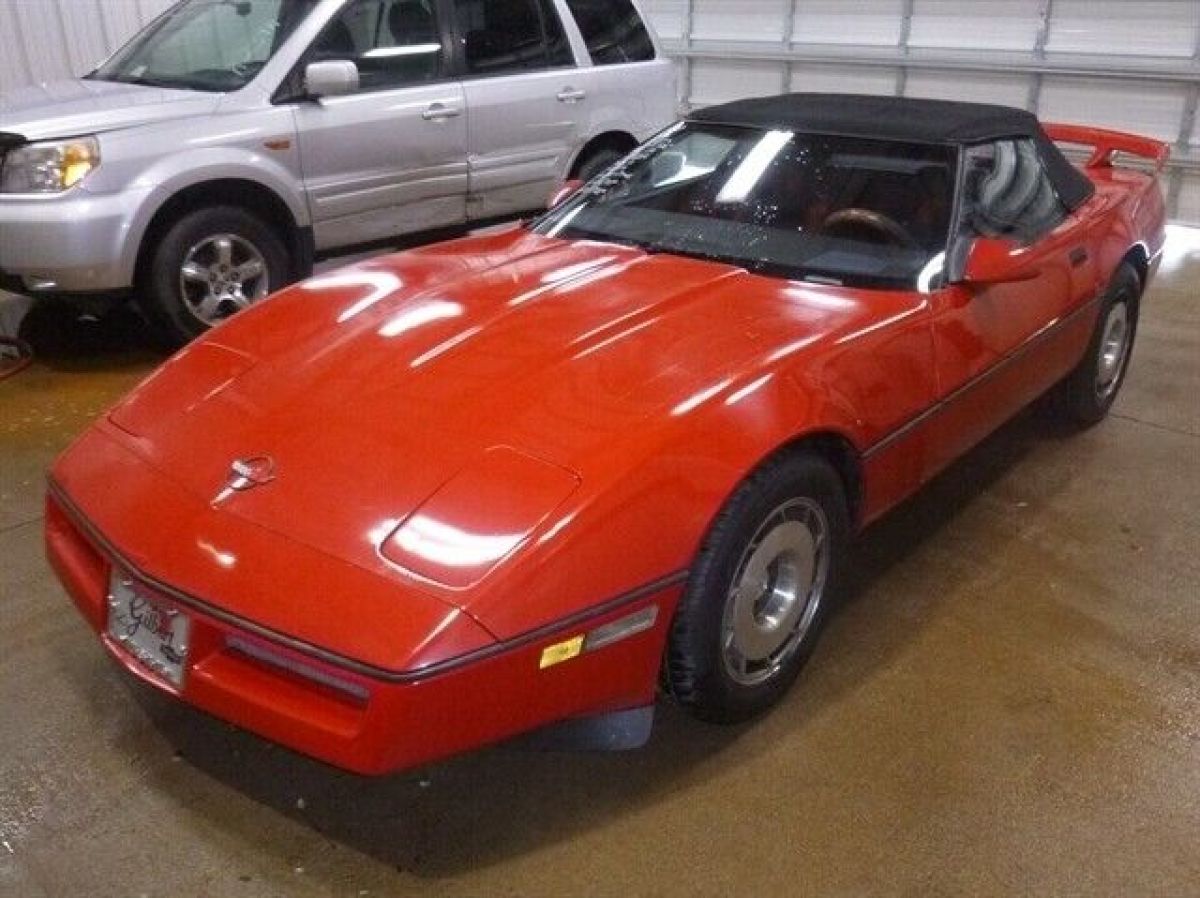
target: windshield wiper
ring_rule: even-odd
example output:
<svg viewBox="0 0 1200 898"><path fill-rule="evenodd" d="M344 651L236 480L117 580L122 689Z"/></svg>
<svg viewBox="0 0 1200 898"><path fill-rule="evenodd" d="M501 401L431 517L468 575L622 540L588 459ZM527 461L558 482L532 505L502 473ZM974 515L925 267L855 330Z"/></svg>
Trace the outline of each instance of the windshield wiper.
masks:
<svg viewBox="0 0 1200 898"><path fill-rule="evenodd" d="M192 83L173 79L139 76L119 77L107 79L117 83L131 84L141 86L169 89L201 90L206 89Z"/></svg>
<svg viewBox="0 0 1200 898"><path fill-rule="evenodd" d="M618 244L640 249L650 254L662 253L666 251L660 246L651 242L621 235L616 235L605 232L588 230L588 229L571 226L567 228L566 233L559 235L579 239L585 239Z"/></svg>
<svg viewBox="0 0 1200 898"><path fill-rule="evenodd" d="M629 246L640 249L650 255L669 254L727 265L754 271L754 261L731 256L663 244L621 235L617 235L571 226L560 236L578 239L587 239Z"/></svg>

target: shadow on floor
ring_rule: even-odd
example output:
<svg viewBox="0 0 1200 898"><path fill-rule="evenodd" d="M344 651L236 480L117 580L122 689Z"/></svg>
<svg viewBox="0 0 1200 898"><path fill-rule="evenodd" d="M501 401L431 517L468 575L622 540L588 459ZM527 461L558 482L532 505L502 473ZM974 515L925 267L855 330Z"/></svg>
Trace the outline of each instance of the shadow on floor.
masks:
<svg viewBox="0 0 1200 898"><path fill-rule="evenodd" d="M796 687L776 710L757 723L728 729L692 722L667 701L660 702L653 738L643 750L618 754L540 752L510 744L483 750L419 771L368 780L335 771L183 707L144 687L130 687L154 724L192 767L278 813L295 819L325 837L413 875L435 879L486 866L604 824L668 794L681 790L715 764L737 764L774 743L777 734L791 731L836 708L842 695L890 664L924 625L916 621L907 626L891 626L875 646L857 652L853 643L826 640ZM1016 419L930 484L923 492L870 530L861 538L847 595L835 618L869 599L878 614L900 599L887 589L875 588L896 564L942 532L988 486L1006 474L1040 444L1053 437L1039 415L1031 413ZM176 796L223 829L236 831L249 842L262 842L265 852L284 849L270 841L253 819L235 819L227 813L218 790L199 802L194 794ZM854 655L836 676L820 669L833 652ZM168 793L183 788L167 774L155 786ZM945 594L953 594L955 573L948 570ZM928 596L930 608L944 600L939 596Z"/></svg>
<svg viewBox="0 0 1200 898"><path fill-rule="evenodd" d="M17 326L16 335L30 345L37 360L53 370L73 372L83 372L157 363L166 357L167 351L150 327L130 303L117 303L92 309L61 301L41 300L32 304Z"/></svg>

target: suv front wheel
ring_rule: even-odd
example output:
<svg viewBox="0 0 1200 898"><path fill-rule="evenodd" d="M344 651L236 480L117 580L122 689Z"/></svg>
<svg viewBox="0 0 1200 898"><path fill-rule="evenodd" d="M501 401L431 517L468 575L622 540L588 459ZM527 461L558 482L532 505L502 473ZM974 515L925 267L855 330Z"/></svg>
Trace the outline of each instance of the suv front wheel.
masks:
<svg viewBox="0 0 1200 898"><path fill-rule="evenodd" d="M146 314L173 344L182 345L238 311L262 299L288 283L290 268L286 247L272 228L250 212L231 206L202 208L185 214L169 228L153 252L138 291L138 300Z"/></svg>

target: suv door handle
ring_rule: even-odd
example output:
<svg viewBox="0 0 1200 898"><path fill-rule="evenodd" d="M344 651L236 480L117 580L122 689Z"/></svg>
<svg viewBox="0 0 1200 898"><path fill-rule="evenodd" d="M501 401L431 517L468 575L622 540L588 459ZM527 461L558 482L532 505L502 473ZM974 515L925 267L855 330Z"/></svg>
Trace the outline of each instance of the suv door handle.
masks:
<svg viewBox="0 0 1200 898"><path fill-rule="evenodd" d="M586 99L587 95L586 91L581 90L570 87L566 87L557 94L558 101L566 103L574 103Z"/></svg>
<svg viewBox="0 0 1200 898"><path fill-rule="evenodd" d="M422 112L422 118L426 121L440 121L461 116L461 109L443 104L439 102L434 102Z"/></svg>
<svg viewBox="0 0 1200 898"><path fill-rule="evenodd" d="M1069 253L1069 260L1072 266L1078 268L1088 261L1089 257L1088 250L1084 247L1076 247Z"/></svg>

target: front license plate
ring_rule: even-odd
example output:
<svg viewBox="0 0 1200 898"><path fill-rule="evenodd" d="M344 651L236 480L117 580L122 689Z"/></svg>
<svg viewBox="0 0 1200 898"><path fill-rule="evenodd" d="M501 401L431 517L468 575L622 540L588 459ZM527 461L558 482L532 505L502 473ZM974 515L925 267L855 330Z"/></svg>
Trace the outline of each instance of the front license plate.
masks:
<svg viewBox="0 0 1200 898"><path fill-rule="evenodd" d="M110 580L107 631L112 640L144 666L176 687L182 687L187 656L190 620L186 614L148 596L137 583L115 570Z"/></svg>

